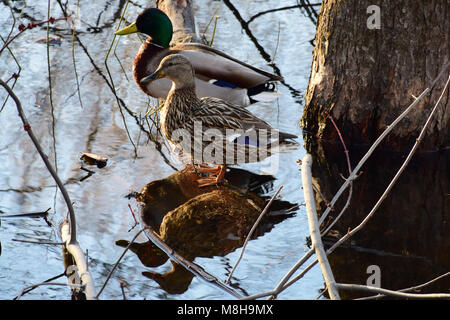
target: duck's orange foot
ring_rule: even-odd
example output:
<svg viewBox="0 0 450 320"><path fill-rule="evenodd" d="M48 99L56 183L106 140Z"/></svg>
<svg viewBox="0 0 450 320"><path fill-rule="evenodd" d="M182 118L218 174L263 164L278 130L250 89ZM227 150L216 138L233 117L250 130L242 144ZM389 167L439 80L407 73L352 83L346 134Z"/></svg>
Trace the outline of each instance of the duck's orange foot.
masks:
<svg viewBox="0 0 450 320"><path fill-rule="evenodd" d="M225 175L226 169L224 166L218 165L216 168L205 165L202 165L198 170L202 172L208 173L208 177L203 178L197 180L199 187L204 187L214 185L216 185L225 181Z"/></svg>
<svg viewBox="0 0 450 320"><path fill-rule="evenodd" d="M221 166L220 165L216 167L211 166L204 164L199 164L197 168L196 168L198 172L202 172L206 173L210 175L216 175L220 174L221 168Z"/></svg>

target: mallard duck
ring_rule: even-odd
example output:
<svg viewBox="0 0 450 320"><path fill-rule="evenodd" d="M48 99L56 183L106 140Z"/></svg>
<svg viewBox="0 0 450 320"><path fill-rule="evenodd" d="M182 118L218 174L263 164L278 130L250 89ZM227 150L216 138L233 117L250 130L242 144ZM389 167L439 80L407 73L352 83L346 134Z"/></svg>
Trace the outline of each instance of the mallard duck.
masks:
<svg viewBox="0 0 450 320"><path fill-rule="evenodd" d="M274 81L283 80L280 76L274 75L231 57L220 51L206 45L195 43L184 43L169 47L173 32L172 22L164 12L155 8L149 8L139 14L135 22L115 33L117 35L124 35L138 32L148 34L148 38L141 46L135 58L133 69L135 80L145 93L156 98L166 98L171 86L170 80L164 79L143 84L140 80L155 71L162 58L173 53L183 54L192 64L196 73L196 88L198 97L217 97L241 106L246 106L257 101L274 101L279 94L275 89Z"/></svg>
<svg viewBox="0 0 450 320"><path fill-rule="evenodd" d="M224 180L226 165L261 161L274 153L290 149L299 145L291 140L297 136L278 131L246 109L221 99L213 97L205 97L199 98L196 93L195 70L187 58L179 54L172 54L163 58L155 72L141 79L140 83L144 85L165 77L173 83L160 113L160 123L163 134L174 151L186 161L198 166L199 171L209 173L209 177L199 180L199 184L203 186L216 184Z"/></svg>

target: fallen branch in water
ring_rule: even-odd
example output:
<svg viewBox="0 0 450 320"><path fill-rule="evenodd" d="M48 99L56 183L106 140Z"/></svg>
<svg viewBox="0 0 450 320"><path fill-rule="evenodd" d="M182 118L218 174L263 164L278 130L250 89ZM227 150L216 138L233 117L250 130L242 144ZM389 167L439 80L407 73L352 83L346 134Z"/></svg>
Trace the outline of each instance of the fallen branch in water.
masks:
<svg viewBox="0 0 450 320"><path fill-rule="evenodd" d="M88 265L84 254L82 250L77 241L73 242L70 241L71 238L68 220L64 220L61 226L61 236L63 241L65 245L66 250L70 253L74 260L80 276L81 281L86 292L86 299L89 300L96 299L96 291L93 279L88 269Z"/></svg>
<svg viewBox="0 0 450 320"><path fill-rule="evenodd" d="M221 282L217 278L206 271L198 265L186 259L180 255L167 245L164 241L160 239L156 232L150 226L146 226L145 233L149 239L154 244L170 257L170 259L180 264L186 269L206 282L211 284L232 295L236 298L241 298L241 295L232 288Z"/></svg>

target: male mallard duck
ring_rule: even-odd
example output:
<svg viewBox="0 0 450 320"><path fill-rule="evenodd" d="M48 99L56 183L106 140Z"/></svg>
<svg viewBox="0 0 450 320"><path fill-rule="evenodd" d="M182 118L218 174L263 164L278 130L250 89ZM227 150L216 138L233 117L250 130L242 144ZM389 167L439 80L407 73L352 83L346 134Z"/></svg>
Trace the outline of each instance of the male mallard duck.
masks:
<svg viewBox="0 0 450 320"><path fill-rule="evenodd" d="M295 138L297 136L280 132L245 109L218 98L208 97L197 98L196 91L195 71L188 59L179 54L172 54L163 58L156 71L152 74L139 80L144 85L161 78L167 78L173 83L160 113L160 121L162 132L173 149L193 164L200 164L199 171L209 172L209 177L198 181L201 186L216 184L224 180L225 170L226 165L231 164L258 162L274 153L283 151L288 146L298 146L292 141L285 140ZM216 168L202 164L215 164Z"/></svg>
<svg viewBox="0 0 450 320"><path fill-rule="evenodd" d="M166 56L173 53L183 54L192 64L196 73L196 84L198 97L210 96L220 98L241 106L246 106L257 101L273 101L278 95L273 81L279 81L283 78L264 71L233 58L220 51L205 45L197 43L189 43L177 44L169 49L169 44L172 38L173 30L172 23L166 14L157 8L150 8L140 13L135 22L115 33L117 35L124 35L138 32L148 34L148 38L141 46L135 58L133 70L136 81L144 92L156 98L166 98L171 86L170 80L164 79L144 84L139 80L155 71L161 60Z"/></svg>

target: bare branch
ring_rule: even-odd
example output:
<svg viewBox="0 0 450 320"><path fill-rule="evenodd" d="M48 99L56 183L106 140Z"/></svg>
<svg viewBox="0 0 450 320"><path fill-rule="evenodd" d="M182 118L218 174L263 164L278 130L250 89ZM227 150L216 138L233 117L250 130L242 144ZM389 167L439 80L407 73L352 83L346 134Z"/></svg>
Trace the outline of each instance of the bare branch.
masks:
<svg viewBox="0 0 450 320"><path fill-rule="evenodd" d="M306 205L306 209L307 213L312 245L315 250L329 294L331 299L339 301L340 297L335 285L336 284L333 273L329 264L325 250L321 238L316 210L314 194L312 186L312 178L311 174L312 158L310 154L306 154L302 161L302 179Z"/></svg>
<svg viewBox="0 0 450 320"><path fill-rule="evenodd" d="M369 292L376 293L381 293L388 296L398 297L408 299L450 299L450 294L439 293L427 294L420 294L406 293L375 287L362 285L352 284L348 284L336 283L336 286L340 289L349 290L353 290Z"/></svg>

